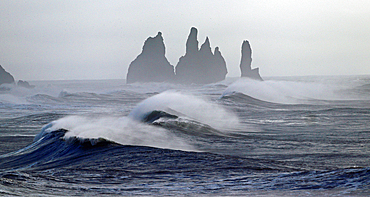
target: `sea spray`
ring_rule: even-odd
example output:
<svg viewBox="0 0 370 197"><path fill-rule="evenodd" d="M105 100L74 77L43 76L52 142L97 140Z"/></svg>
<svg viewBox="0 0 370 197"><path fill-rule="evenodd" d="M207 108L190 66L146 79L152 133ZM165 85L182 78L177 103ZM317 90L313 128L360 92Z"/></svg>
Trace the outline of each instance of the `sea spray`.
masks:
<svg viewBox="0 0 370 197"><path fill-rule="evenodd" d="M342 77L287 77L265 78L265 82L273 86L276 94L289 87L293 93L304 92L303 96L316 95L304 86L310 84L320 90L317 98L330 98L330 94L334 92L334 98L360 97L366 100L330 100L317 103L291 105L263 102L263 97L257 98L256 93L267 91L260 83L252 81L248 87L261 85L253 92L249 93L230 88L230 95L222 97L222 93L231 83L225 82L201 86L195 85L175 85L171 87L164 84L140 84L118 85L117 81L44 81L33 83L36 87L30 90L17 89L28 94L16 94L12 92L4 92L0 97L10 94L21 99L32 97L30 104L0 104L0 123L1 127L0 144L0 195L19 196L84 196L187 195L224 196L228 195L243 196L308 196L370 196L369 122L370 112L369 92L370 76ZM181 95L189 96L181 92L193 92L195 96L190 96L210 103L214 106L222 108L230 114L236 113L241 121L240 127L253 126L257 132L252 129L241 130L236 134L218 135L185 111L164 111L175 116L159 115L147 123L130 120L129 113L139 107L138 103L163 91L167 88L179 90ZM150 144L158 138L167 145L176 141L175 147L182 143L196 147L197 152L173 150L169 148L158 148L140 145L120 145L107 138L116 136L116 140L130 140L124 138L135 137L136 133L144 134L145 144ZM44 133L32 143L33 136L40 132L41 126L55 120L43 129ZM64 88L70 95L63 97L57 97ZM78 138L79 133L85 136L96 136L97 138ZM57 129L56 125L74 130ZM99 128L102 133L95 133L95 128ZM330 91L322 91L321 87ZM217 111L209 110L210 114ZM148 129L143 131L135 128ZM195 128L199 122L200 128ZM70 137L64 137L69 132ZM191 102L189 98L184 102Z"/></svg>
<svg viewBox="0 0 370 197"><path fill-rule="evenodd" d="M39 135L35 139L39 138L45 133L55 131L61 129L66 129L65 139L70 138L93 139L101 138L124 145L136 145L190 151L196 151L196 149L182 138L178 137L170 130L142 122L144 117L155 110L165 111L169 113L186 119L198 121L200 125L209 126L224 132L228 130L232 130L238 128L239 120L237 116L231 112L216 104L210 102L205 99L188 94L172 91L167 91L151 97L138 104L131 112L128 116L116 117L105 115L97 115L93 116L83 115L71 115L52 122L44 127ZM181 123L183 124L185 120L181 119Z"/></svg>
<svg viewBox="0 0 370 197"><path fill-rule="evenodd" d="M140 121L149 113L155 110L164 111L171 114L192 119L208 125L216 129L223 130L232 130L239 127L239 120L237 116L233 113L218 105L209 101L205 98L198 97L193 95L182 93L174 91L167 91L162 93L161 93L147 99L138 104L137 107L132 110L129 116L136 120Z"/></svg>
<svg viewBox="0 0 370 197"><path fill-rule="evenodd" d="M128 117L110 117L106 116L102 117L74 116L68 116L55 121L44 127L43 132L38 135L35 139L40 138L45 133L55 131L61 129L66 129L67 131L63 139L73 138L90 139L94 140L100 138L104 139L124 145L129 145L146 146L171 149L189 151L196 151L195 148L188 144L182 139L176 136L169 131L162 128L139 122Z"/></svg>
<svg viewBox="0 0 370 197"><path fill-rule="evenodd" d="M349 96L346 96L340 93L341 88L334 84L325 84L317 82L293 81L279 81L273 80L259 81L243 78L233 83L224 91L223 96L231 94L235 92L239 92L257 99L270 102L288 104L302 104L315 102L321 100L339 100L344 99Z"/></svg>

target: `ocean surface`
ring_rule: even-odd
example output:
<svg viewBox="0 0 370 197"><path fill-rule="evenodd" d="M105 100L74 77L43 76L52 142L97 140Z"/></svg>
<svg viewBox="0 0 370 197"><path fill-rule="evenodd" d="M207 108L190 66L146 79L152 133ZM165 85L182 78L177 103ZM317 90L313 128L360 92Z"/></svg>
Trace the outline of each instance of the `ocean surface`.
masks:
<svg viewBox="0 0 370 197"><path fill-rule="evenodd" d="M313 77L271 77L262 82L245 79L231 78L218 83L205 85L185 85L161 83L136 83L126 85L124 80L61 81L29 81L36 86L32 89L3 85L0 89L0 196L122 196L126 195L191 196L369 196L370 190L370 76L317 76Z"/></svg>

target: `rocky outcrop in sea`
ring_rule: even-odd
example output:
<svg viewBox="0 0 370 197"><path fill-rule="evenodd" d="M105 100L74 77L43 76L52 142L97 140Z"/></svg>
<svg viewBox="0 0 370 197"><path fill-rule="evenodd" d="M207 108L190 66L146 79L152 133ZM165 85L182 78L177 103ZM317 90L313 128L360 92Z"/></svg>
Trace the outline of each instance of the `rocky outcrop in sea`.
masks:
<svg viewBox="0 0 370 197"><path fill-rule="evenodd" d="M241 68L241 77L246 77L257 80L263 81L263 80L259 73L259 68L255 68L253 69L251 68L252 58L251 59L252 51L249 43L246 39L242 44L241 55L240 70Z"/></svg>
<svg viewBox="0 0 370 197"><path fill-rule="evenodd" d="M209 38L207 37L204 43L202 44L200 49L198 49L198 43L197 36L198 32L196 28L192 27L186 43L186 52L184 56L180 57L179 61L176 67L176 81L180 83L188 83L203 84L212 83L224 80L227 73L226 63L220 52L217 46L212 54Z"/></svg>
<svg viewBox="0 0 370 197"><path fill-rule="evenodd" d="M6 91L11 90L12 87L16 87L14 86L16 85L20 87L28 88L32 88L36 87L34 85L30 85L27 81L20 80L16 83L13 76L8 72L0 65L0 85L5 84L13 84L9 86L0 87L0 91Z"/></svg>
<svg viewBox="0 0 370 197"><path fill-rule="evenodd" d="M173 82L175 75L173 66L169 62L165 56L165 46L163 40L162 33L158 31L158 34L154 37L149 37L144 43L141 54L137 56L137 58L130 63L128 71L126 81L127 83L142 82Z"/></svg>
<svg viewBox="0 0 370 197"><path fill-rule="evenodd" d="M3 84L14 84L15 82L14 77L8 72L0 65L0 85Z"/></svg>
<svg viewBox="0 0 370 197"><path fill-rule="evenodd" d="M224 80L228 72L227 70L226 63L218 47L215 48L213 53L208 36L199 49L197 35L198 37L198 30L194 27L192 27L186 43L186 51L184 56L180 57L175 69L169 62L165 56L165 46L163 40L162 33L160 32L154 37L149 37L144 43L142 51L137 57L129 66L126 81L127 83L142 82L171 82L191 84L204 84L213 83ZM253 79L262 81L258 68L251 69L252 57L251 59L252 51L249 43L246 39L242 45L240 66L241 72L241 77L247 77Z"/></svg>

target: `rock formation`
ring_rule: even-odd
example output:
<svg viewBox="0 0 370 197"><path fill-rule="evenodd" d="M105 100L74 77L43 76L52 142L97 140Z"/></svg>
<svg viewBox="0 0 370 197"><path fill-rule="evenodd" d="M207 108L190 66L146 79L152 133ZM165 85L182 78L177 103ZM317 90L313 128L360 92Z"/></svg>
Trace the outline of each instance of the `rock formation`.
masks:
<svg viewBox="0 0 370 197"><path fill-rule="evenodd" d="M214 53L214 68L216 69L211 70L210 75L212 75L216 78L222 80L224 80L226 76L227 72L228 73L225 60L224 59L219 50L219 47L216 47Z"/></svg>
<svg viewBox="0 0 370 197"><path fill-rule="evenodd" d="M240 66L241 72L241 77L246 77L257 80L263 81L259 73L259 68L252 69L251 66L252 59L251 57L252 53L250 45L248 41L246 40L244 41L243 42L241 52L242 54Z"/></svg>
<svg viewBox="0 0 370 197"><path fill-rule="evenodd" d="M3 84L11 84L16 85L20 87L30 88L34 88L36 86L32 85L31 85L26 81L19 80L16 84L14 78L10 73L9 73L5 71L5 70L0 64L0 85ZM9 85L8 87L1 87L0 90L9 90L11 89Z"/></svg>
<svg viewBox="0 0 370 197"><path fill-rule="evenodd" d="M0 65L0 85L2 84L6 84L6 83L10 84L15 83L14 77L9 73Z"/></svg>
<svg viewBox="0 0 370 197"><path fill-rule="evenodd" d="M174 72L174 68L168 61L165 56L165 46L163 40L162 33L159 31L156 37L149 37L145 42L141 54L130 64L126 79L127 83L142 82L170 82L202 84L213 83L224 80L227 73L226 63L218 47L215 48L214 52L211 50L209 38L207 37L204 43L198 48L199 43L197 39L198 30L196 28L192 27L186 43L186 51L185 55L179 58L179 61L176 66L176 72ZM242 43L240 68L241 70L241 77L246 77L257 80L263 81L259 73L259 68L251 69L252 57L251 59L252 52L249 42L246 40Z"/></svg>
<svg viewBox="0 0 370 197"><path fill-rule="evenodd" d="M197 29L192 27L186 43L186 54L180 58L178 63L176 67L176 81L182 83L189 83L204 84L217 82L225 79L227 72L226 63L220 52L218 47L216 47L215 51L216 52L212 53L208 36L199 51L198 46L197 33Z"/></svg>
<svg viewBox="0 0 370 197"><path fill-rule="evenodd" d="M34 88L35 86L34 85L30 85L27 81L20 80L17 82L17 86L27 88Z"/></svg>
<svg viewBox="0 0 370 197"><path fill-rule="evenodd" d="M175 75L173 66L169 62L165 56L165 46L163 40L162 33L158 31L158 34L154 37L149 37L144 43L141 54L137 56L137 57L129 66L126 81L127 83L142 82L170 82L174 80Z"/></svg>

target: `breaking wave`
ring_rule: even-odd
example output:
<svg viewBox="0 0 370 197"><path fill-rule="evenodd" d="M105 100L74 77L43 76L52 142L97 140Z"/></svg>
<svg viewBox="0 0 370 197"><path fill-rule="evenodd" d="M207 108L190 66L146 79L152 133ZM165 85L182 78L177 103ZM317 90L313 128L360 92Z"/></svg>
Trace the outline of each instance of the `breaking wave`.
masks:
<svg viewBox="0 0 370 197"><path fill-rule="evenodd" d="M239 80L231 84L224 92L222 96L226 96L238 92L260 100L269 102L287 104L298 104L315 103L328 100L340 100L355 99L347 94L347 95L343 92L345 88L335 84L327 84L315 82L300 81L273 81L275 80L258 81L247 79L239 79Z"/></svg>

